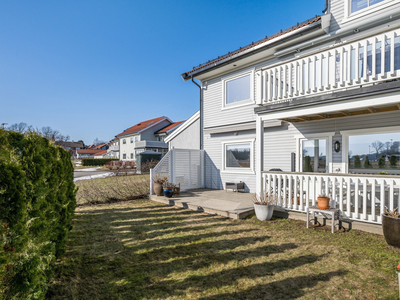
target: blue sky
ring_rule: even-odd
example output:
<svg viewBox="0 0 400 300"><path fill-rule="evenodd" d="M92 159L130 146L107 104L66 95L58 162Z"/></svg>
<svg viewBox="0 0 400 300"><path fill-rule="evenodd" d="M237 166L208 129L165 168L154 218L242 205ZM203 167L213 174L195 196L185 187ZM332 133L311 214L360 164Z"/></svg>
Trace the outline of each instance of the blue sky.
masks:
<svg viewBox="0 0 400 300"><path fill-rule="evenodd" d="M1 1L0 7L0 123L10 124L24 122L39 128L49 126L71 136L73 140L83 139L88 145L96 138L108 141L125 129L141 121L165 115L174 121L185 120L199 109L198 88L191 82L183 82L180 75L194 66L241 47L319 14L324 8L325 0L293 1L155 1Z"/></svg>

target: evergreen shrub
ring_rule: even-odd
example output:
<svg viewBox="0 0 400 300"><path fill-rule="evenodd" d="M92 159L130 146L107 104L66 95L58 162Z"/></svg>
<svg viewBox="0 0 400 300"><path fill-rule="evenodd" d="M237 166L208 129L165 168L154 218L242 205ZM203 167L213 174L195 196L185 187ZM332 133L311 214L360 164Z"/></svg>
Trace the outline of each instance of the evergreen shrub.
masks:
<svg viewBox="0 0 400 300"><path fill-rule="evenodd" d="M355 156L354 157L354 168L361 168L361 161L359 156L357 155Z"/></svg>
<svg viewBox="0 0 400 300"><path fill-rule="evenodd" d="M385 168L386 166L386 159L385 155L383 155L379 158L378 163L378 167L381 168Z"/></svg>
<svg viewBox="0 0 400 300"><path fill-rule="evenodd" d="M43 299L46 293L48 283L51 278L55 261L64 254L68 231L71 229L71 222L76 204L76 190L73 180L73 169L69 152L50 142L36 133L29 133L24 135L19 133L0 129L0 234L2 242L0 248L0 299Z"/></svg>
<svg viewBox="0 0 400 300"><path fill-rule="evenodd" d="M120 160L115 158L99 159L89 158L85 158L81 160L82 162L82 166L103 166L107 163L111 161L116 161Z"/></svg>

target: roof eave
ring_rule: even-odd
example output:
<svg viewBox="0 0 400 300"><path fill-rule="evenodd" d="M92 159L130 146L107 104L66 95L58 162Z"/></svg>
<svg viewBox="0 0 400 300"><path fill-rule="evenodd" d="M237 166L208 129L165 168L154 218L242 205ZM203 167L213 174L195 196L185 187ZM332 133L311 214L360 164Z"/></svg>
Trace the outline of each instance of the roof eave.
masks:
<svg viewBox="0 0 400 300"><path fill-rule="evenodd" d="M272 40L266 43L264 46L251 48L247 50L228 57L209 65L197 70L190 72L186 72L180 75L185 82L196 76L203 74L218 68L247 57L254 55L258 53L266 50L274 46L279 43L283 43L305 33L321 26L322 20L317 21L312 23L307 26L302 27L298 29L292 34L289 32L287 36L280 39Z"/></svg>

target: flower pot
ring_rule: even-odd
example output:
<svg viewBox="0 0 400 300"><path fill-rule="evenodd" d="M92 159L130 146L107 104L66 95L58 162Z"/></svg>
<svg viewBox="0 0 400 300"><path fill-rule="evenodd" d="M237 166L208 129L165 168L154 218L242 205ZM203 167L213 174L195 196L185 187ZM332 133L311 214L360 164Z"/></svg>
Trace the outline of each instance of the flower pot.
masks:
<svg viewBox="0 0 400 300"><path fill-rule="evenodd" d="M173 189L164 189L163 192L164 196L170 198L172 197L174 193Z"/></svg>
<svg viewBox="0 0 400 300"><path fill-rule="evenodd" d="M173 189L174 195L178 195L176 196L180 195L180 187L176 186L178 187L174 187L174 191Z"/></svg>
<svg viewBox="0 0 400 300"><path fill-rule="evenodd" d="M297 205L300 205L300 197L297 197ZM292 204L294 204L295 200L294 201L294 197L292 197Z"/></svg>
<svg viewBox="0 0 400 300"><path fill-rule="evenodd" d="M269 220L272 218L274 207L274 205L264 205L254 204L255 213L257 218L261 221Z"/></svg>
<svg viewBox="0 0 400 300"><path fill-rule="evenodd" d="M320 197L316 198L318 199L318 208L320 209L324 209L322 210L328 209L330 208L329 204L330 202L330 198L328 197Z"/></svg>
<svg viewBox="0 0 400 300"><path fill-rule="evenodd" d="M163 194L163 188L161 183L158 183L154 182L153 187L154 193L158 196L162 196Z"/></svg>
<svg viewBox="0 0 400 300"><path fill-rule="evenodd" d="M382 215L382 225L383 233L387 243L388 244L394 247L399 248L400 248L400 218L396 218L384 215Z"/></svg>

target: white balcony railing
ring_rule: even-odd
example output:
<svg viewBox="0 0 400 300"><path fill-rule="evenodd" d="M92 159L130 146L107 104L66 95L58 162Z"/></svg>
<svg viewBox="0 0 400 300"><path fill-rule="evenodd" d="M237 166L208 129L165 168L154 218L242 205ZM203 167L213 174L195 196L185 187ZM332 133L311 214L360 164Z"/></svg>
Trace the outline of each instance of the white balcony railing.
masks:
<svg viewBox="0 0 400 300"><path fill-rule="evenodd" d="M399 206L400 182L400 176L395 176L377 175L379 176L360 175L309 173L277 172L262 172L263 186L263 192L276 195L279 207L290 210L304 212L308 206L317 205L317 196L321 194L327 194L331 199L336 201L336 207L339 208L342 216L350 219L355 220L373 223L381 223L381 215L386 207L391 210Z"/></svg>
<svg viewBox="0 0 400 300"><path fill-rule="evenodd" d="M301 97L320 94L347 88L394 79L400 77L400 29L396 29L379 35L336 47L329 50L288 62L288 63L275 66L261 71L261 80L259 100L260 104L270 104L274 102L297 97Z"/></svg>

